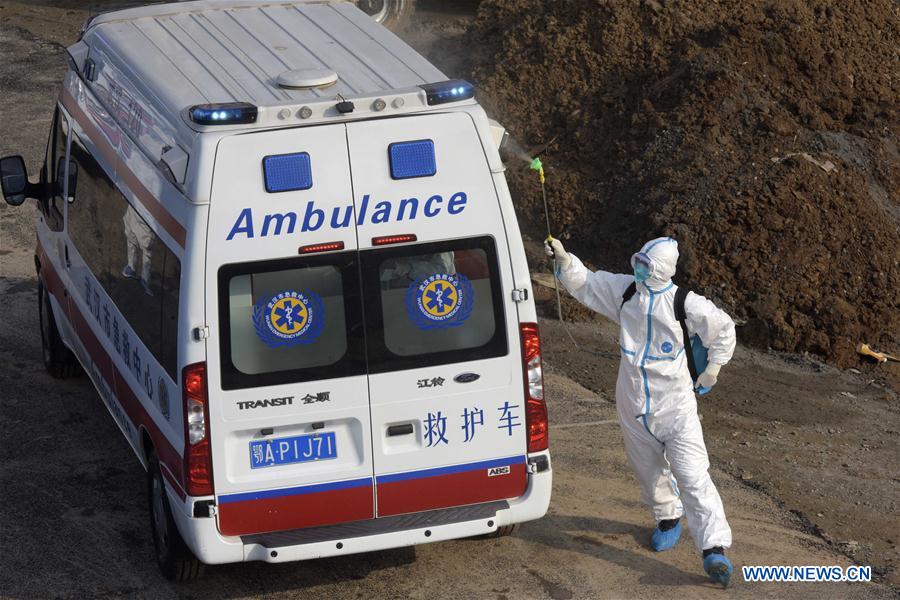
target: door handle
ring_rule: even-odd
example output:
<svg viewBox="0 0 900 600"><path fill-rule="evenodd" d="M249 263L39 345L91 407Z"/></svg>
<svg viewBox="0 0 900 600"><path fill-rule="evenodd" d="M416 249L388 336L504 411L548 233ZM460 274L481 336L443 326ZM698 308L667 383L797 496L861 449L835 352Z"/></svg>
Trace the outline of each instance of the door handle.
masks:
<svg viewBox="0 0 900 600"><path fill-rule="evenodd" d="M407 424L393 425L388 427L388 436L396 436L412 434L414 430L412 423L405 423Z"/></svg>
<svg viewBox="0 0 900 600"><path fill-rule="evenodd" d="M69 255L68 245L66 243L64 246L64 255L66 269L71 267L71 263Z"/></svg>

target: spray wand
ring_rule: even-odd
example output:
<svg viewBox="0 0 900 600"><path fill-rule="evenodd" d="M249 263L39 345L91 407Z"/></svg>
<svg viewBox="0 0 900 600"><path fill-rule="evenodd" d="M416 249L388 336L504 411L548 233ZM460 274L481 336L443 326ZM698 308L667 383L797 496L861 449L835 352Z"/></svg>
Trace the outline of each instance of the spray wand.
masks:
<svg viewBox="0 0 900 600"><path fill-rule="evenodd" d="M573 345L577 350L581 350L598 356L618 358L618 354L614 353L591 350L581 347L575 339L563 318L559 286L555 270L555 265L556 259L554 254L554 270L553 279L556 298L558 318ZM530 163L529 167L538 173L540 182L547 233L547 243L554 241L551 231L545 181L546 181L543 165L539 157L535 157Z"/></svg>
<svg viewBox="0 0 900 600"><path fill-rule="evenodd" d="M546 180L542 163L539 157L535 157L530 163L530 169L535 171L539 174L546 224L548 242L553 240L549 218L549 211L548 207L545 182Z"/></svg>

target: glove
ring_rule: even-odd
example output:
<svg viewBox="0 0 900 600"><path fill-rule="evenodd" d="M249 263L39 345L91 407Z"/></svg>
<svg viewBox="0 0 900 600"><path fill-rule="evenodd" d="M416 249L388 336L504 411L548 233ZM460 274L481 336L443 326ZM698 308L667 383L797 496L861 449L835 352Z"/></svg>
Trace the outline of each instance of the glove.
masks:
<svg viewBox="0 0 900 600"><path fill-rule="evenodd" d="M706 389L710 389L716 384L718 375L721 368L721 365L713 363L709 363L706 369L698 376L696 384L698 388Z"/></svg>
<svg viewBox="0 0 900 600"><path fill-rule="evenodd" d="M544 248L547 255L555 259L559 270L567 270L572 261L571 257L565 250L561 242L557 239L551 237L544 241Z"/></svg>

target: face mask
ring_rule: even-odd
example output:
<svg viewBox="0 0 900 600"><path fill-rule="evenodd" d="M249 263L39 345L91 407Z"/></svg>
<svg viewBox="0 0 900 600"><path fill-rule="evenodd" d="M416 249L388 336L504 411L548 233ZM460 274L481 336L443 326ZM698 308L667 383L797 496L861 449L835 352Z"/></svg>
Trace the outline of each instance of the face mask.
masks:
<svg viewBox="0 0 900 600"><path fill-rule="evenodd" d="M640 262L636 262L634 268L634 275L636 283L642 283L649 279L651 273L649 268L644 264Z"/></svg>

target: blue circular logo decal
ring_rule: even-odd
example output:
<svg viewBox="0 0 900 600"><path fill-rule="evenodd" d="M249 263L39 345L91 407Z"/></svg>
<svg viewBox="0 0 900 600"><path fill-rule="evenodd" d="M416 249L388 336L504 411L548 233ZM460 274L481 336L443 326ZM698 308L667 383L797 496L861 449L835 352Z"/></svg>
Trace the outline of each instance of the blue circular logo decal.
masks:
<svg viewBox="0 0 900 600"><path fill-rule="evenodd" d="M474 299L472 287L468 279L458 274L437 273L412 283L407 290L405 301L408 315L413 324L423 330L428 329L458 326L464 323L471 313Z"/></svg>
<svg viewBox="0 0 900 600"><path fill-rule="evenodd" d="M258 301L253 307L253 323L257 334L264 343L271 347L289 346L311 343L317 339L322 331L324 323L324 312L321 297L316 294L287 290Z"/></svg>
<svg viewBox="0 0 900 600"><path fill-rule="evenodd" d="M669 341L665 341L661 346L661 348L664 353L668 353L672 351L673 349L673 344Z"/></svg>

